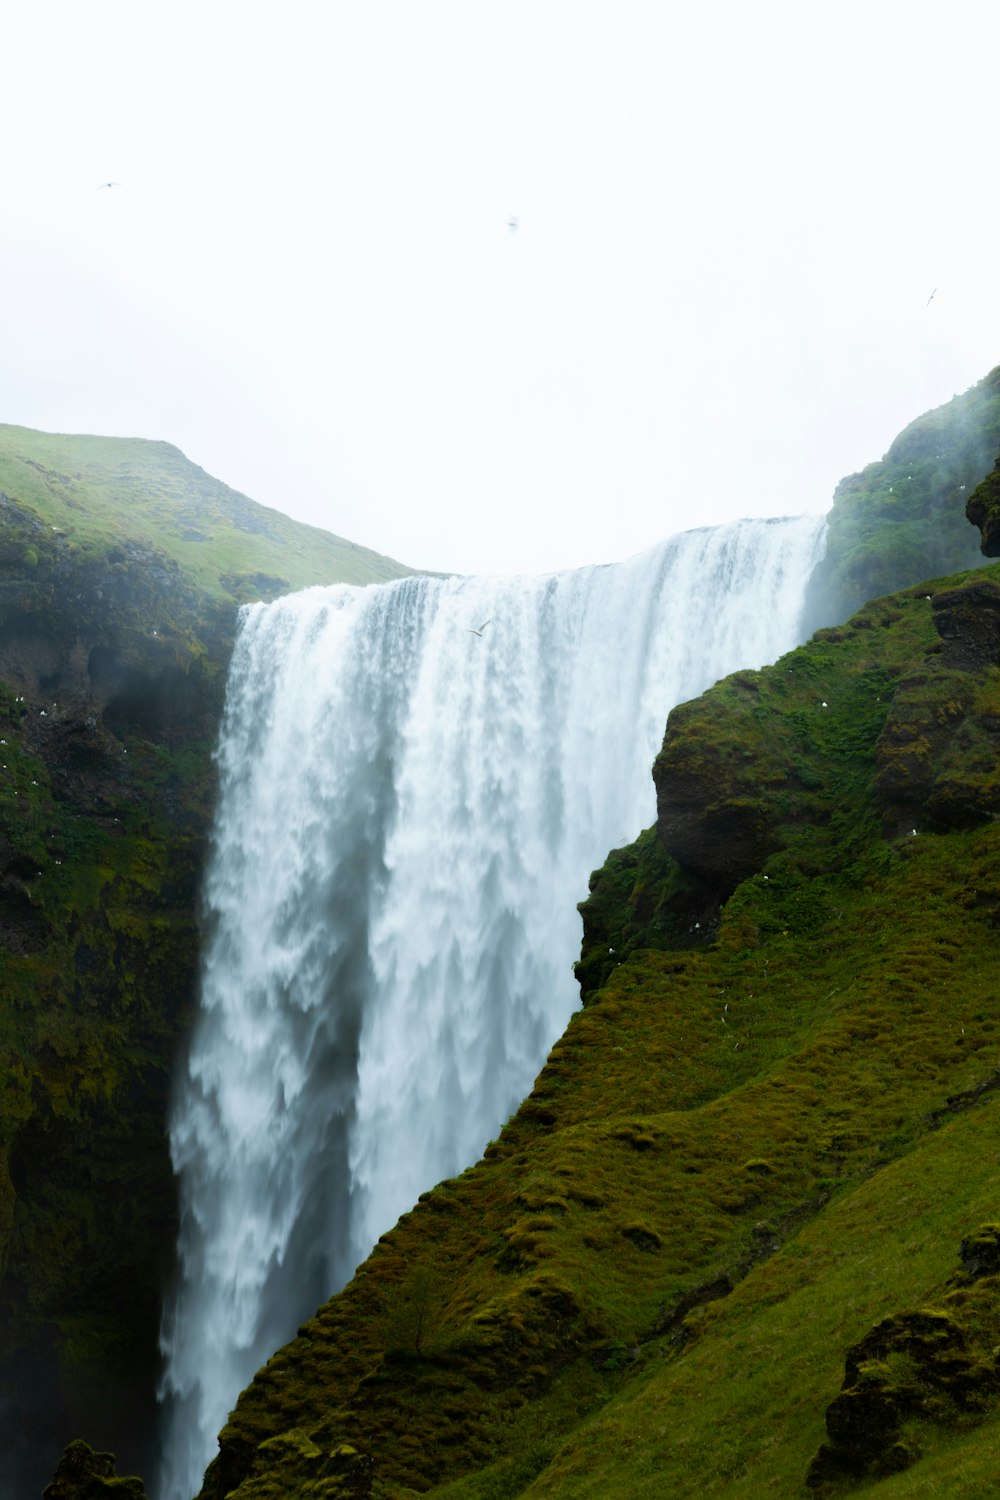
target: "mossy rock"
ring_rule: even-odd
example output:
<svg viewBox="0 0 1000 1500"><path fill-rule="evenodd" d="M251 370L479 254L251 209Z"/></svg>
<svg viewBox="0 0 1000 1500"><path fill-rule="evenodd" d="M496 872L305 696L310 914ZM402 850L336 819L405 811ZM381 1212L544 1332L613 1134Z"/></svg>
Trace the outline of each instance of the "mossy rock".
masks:
<svg viewBox="0 0 1000 1500"><path fill-rule="evenodd" d="M980 1226L974 1233L967 1236L961 1242L959 1256L963 1266L970 1277L976 1280L982 1277L1000 1275L1000 1223L988 1223Z"/></svg>
<svg viewBox="0 0 1000 1500"><path fill-rule="evenodd" d="M829 1441L817 1452L807 1475L807 1485L820 1493L846 1479L880 1478L912 1466L920 1456L919 1434L938 1424L954 1427L958 1420L977 1422L1000 1397L1000 1378L995 1341L1000 1334L1000 1282L994 1280L969 1291L962 1288L943 1293L939 1304L892 1315L877 1323L864 1338L846 1352L843 1388L827 1408L825 1420ZM992 1275L1000 1245L1000 1226L988 1224L961 1242L960 1259L970 1274Z"/></svg>
<svg viewBox="0 0 1000 1500"><path fill-rule="evenodd" d="M84 1440L75 1440L68 1445L59 1463L53 1480L44 1490L43 1500L149 1500L142 1479L134 1476L117 1476L114 1454L94 1451Z"/></svg>
<svg viewBox="0 0 1000 1500"><path fill-rule="evenodd" d="M974 490L968 501L966 509L968 520L981 531L981 549L984 555L991 558L1000 557L1000 458L993 469Z"/></svg>

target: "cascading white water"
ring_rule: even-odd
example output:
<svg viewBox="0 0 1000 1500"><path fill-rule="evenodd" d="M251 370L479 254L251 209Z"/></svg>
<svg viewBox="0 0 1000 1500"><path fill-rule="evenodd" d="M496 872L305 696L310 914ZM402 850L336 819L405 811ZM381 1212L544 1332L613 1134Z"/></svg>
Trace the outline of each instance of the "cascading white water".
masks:
<svg viewBox="0 0 1000 1500"><path fill-rule="evenodd" d="M166 1441L160 1500L189 1500L241 1387L318 1303L344 1282L375 1240L429 1185L468 1166L524 1095L578 1000L572 965L581 945L577 904L593 867L653 819L650 769L669 709L734 669L761 665L795 644L805 583L820 550L821 520L752 521L686 533L624 563L539 578L412 578L379 587L314 589L245 610L231 670L219 751L221 794L207 879L201 1011L171 1116L172 1157L181 1182L180 1282L164 1319Z"/></svg>

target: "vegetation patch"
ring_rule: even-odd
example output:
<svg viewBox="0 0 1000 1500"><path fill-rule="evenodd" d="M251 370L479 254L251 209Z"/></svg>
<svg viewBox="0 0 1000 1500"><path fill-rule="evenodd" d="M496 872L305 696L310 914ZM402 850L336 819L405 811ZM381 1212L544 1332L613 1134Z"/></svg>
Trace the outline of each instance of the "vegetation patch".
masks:
<svg viewBox="0 0 1000 1500"><path fill-rule="evenodd" d="M171 567L189 584L209 595L237 601L275 597L292 589L333 582L368 583L403 576L411 570L372 551L315 527L303 525L236 492L198 467L168 442L46 433L0 423L0 501L29 507L72 563L155 552L161 566ZM21 542L20 561L29 569L38 562L38 538L30 537Z"/></svg>

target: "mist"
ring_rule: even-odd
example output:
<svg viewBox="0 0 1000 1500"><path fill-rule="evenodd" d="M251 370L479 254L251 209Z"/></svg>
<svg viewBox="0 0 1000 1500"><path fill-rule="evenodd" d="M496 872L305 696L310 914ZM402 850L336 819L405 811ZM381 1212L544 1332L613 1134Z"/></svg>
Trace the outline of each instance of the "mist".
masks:
<svg viewBox="0 0 1000 1500"><path fill-rule="evenodd" d="M644 1L510 4L501 13L444 0L414 9L390 0L363 9L294 1L277 17L258 5L142 7L102 0L85 12L56 0L12 17L9 53L18 60L0 106L5 144L0 176L9 210L0 269L10 293L0 365L0 419L44 428L163 438L251 497L416 565L474 572L538 571L624 557L687 525L826 509L838 478L880 455L905 420L972 384L997 361L997 213L992 183L998 109L989 69L1000 22L987 4L846 6L806 13L789 3L668 10Z"/></svg>

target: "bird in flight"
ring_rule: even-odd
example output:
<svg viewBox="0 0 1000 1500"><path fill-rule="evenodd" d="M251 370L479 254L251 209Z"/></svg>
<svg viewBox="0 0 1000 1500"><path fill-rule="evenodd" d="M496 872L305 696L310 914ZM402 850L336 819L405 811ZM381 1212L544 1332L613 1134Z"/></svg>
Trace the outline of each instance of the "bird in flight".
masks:
<svg viewBox="0 0 1000 1500"><path fill-rule="evenodd" d="M116 181L106 181L98 184L98 189L112 188L122 185Z"/></svg>
<svg viewBox="0 0 1000 1500"><path fill-rule="evenodd" d="M486 627L491 623L491 619L486 620L478 628L468 627L466 629L481 638Z"/></svg>
<svg viewBox="0 0 1000 1500"><path fill-rule="evenodd" d="M519 227L519 220L517 216L511 215L507 222L507 226L510 233L516 233Z"/></svg>
<svg viewBox="0 0 1000 1500"><path fill-rule="evenodd" d="M935 287L930 295L927 300L927 305L928 307L936 294L937 287Z"/></svg>

